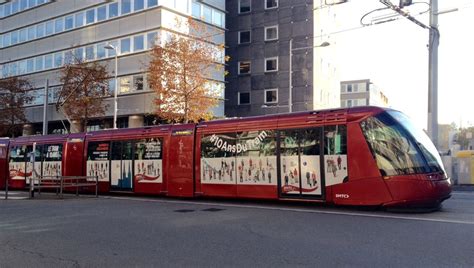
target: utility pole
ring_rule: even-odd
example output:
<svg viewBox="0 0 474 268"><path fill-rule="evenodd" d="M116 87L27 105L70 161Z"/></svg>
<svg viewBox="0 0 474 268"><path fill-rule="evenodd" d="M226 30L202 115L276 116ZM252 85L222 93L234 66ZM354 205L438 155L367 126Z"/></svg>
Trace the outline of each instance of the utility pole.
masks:
<svg viewBox="0 0 474 268"><path fill-rule="evenodd" d="M428 26L416 19L407 12L390 2L390 0L379 0L380 2L416 24L421 27L429 30L429 66L428 89L428 133L432 141L437 148L438 144L438 51L440 35L438 28L438 0L430 0L430 24ZM411 5L411 1L406 1L410 3Z"/></svg>
<svg viewBox="0 0 474 268"><path fill-rule="evenodd" d="M429 52L429 80L428 99L429 99L428 106L428 133L431 139L437 148L438 144L438 51L440 34L438 28L438 0L430 0L430 19Z"/></svg>
<svg viewBox="0 0 474 268"><path fill-rule="evenodd" d="M43 135L47 135L48 133L48 127L47 114L48 102L49 102L48 98L49 84L49 80L47 79L46 81L44 93L44 97L43 114Z"/></svg>

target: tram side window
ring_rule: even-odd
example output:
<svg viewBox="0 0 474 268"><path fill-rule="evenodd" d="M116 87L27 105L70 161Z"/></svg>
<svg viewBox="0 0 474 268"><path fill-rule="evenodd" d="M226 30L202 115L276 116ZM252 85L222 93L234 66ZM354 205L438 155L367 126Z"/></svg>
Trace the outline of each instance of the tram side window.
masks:
<svg viewBox="0 0 474 268"><path fill-rule="evenodd" d="M412 174L424 172L426 167L424 160L414 143L403 128L395 121L383 114L375 117L371 117L360 123L365 137L381 172L383 176Z"/></svg>
<svg viewBox="0 0 474 268"><path fill-rule="evenodd" d="M228 184L235 183L235 167L236 169L235 156L237 151L236 138L236 133L222 133L220 134L204 135L201 142L201 172L202 176L201 179L203 183L211 183Z"/></svg>
<svg viewBox="0 0 474 268"><path fill-rule="evenodd" d="M26 160L26 146L15 146L11 148L10 153L10 162L20 163L21 162L25 162Z"/></svg>
<svg viewBox="0 0 474 268"><path fill-rule="evenodd" d="M329 126L324 128L324 147L325 155L347 155L347 131L345 125L337 125L335 126Z"/></svg>
<svg viewBox="0 0 474 268"><path fill-rule="evenodd" d="M276 132L271 130L263 130L261 131L253 131L241 132L237 134L237 138L238 138L236 146L237 160L237 173L238 183L251 184L276 184L276 167L277 163L276 156Z"/></svg>
<svg viewBox="0 0 474 268"><path fill-rule="evenodd" d="M122 142L112 142L111 159L112 160L121 160L122 158Z"/></svg>

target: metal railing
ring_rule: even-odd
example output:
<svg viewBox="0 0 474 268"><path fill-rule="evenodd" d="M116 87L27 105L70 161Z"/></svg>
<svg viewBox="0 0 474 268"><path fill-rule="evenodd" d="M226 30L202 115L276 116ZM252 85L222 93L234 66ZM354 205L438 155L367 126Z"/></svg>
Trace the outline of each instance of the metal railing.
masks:
<svg viewBox="0 0 474 268"><path fill-rule="evenodd" d="M98 176L40 176L36 178L30 178L28 183L30 192L30 197L34 197L34 190L37 189L39 194L41 194L41 189L56 189L56 194L61 198L63 198L64 189L68 189L75 188L76 192L76 196L79 196L79 189L82 187L95 187L95 197L98 197ZM8 178L5 190L5 199L8 199Z"/></svg>

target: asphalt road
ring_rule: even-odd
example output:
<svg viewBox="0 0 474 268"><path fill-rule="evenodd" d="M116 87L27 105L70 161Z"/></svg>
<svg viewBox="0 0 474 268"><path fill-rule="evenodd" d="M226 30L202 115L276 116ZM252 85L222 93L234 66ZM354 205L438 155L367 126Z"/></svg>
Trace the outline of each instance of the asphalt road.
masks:
<svg viewBox="0 0 474 268"><path fill-rule="evenodd" d="M378 267L474 267L474 192L454 193L453 197L445 202L442 210L434 213L410 214L308 205L296 205L249 202L235 202L114 197L29 200L0 200L0 267L180 267L184 266L201 267L292 267L296 266L345 267L349 266Z"/></svg>

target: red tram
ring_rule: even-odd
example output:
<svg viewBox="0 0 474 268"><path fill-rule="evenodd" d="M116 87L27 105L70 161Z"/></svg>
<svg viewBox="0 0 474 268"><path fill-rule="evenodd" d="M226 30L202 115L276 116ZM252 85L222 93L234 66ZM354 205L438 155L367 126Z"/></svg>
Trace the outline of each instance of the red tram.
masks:
<svg viewBox="0 0 474 268"><path fill-rule="evenodd" d="M0 187L5 187L6 179L10 188L23 189L31 177L33 166L27 160L27 155L32 152L35 142L35 171L44 176L58 175L69 176L98 176L100 193L116 191L179 197L218 197L293 200L301 200L331 203L339 205L372 205L389 207L412 206L435 206L451 196L451 184L445 172L437 150L423 131L417 129L404 114L395 110L372 107L358 107L348 109L326 110L277 115L211 121L193 124L166 125L133 129L108 130L76 134L21 137L14 139L0 139Z"/></svg>

